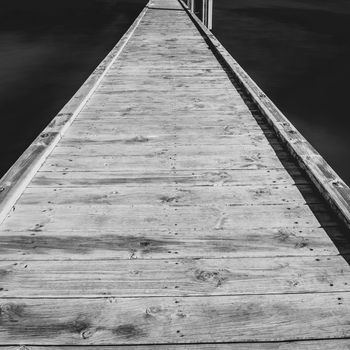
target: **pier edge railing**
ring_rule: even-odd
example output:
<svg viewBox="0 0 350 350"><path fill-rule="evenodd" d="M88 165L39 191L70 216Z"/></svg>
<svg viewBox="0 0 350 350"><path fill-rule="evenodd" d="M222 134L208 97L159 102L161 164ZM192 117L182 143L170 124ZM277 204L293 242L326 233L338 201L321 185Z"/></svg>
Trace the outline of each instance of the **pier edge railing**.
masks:
<svg viewBox="0 0 350 350"><path fill-rule="evenodd" d="M226 65L244 88L247 93L251 97L274 130L279 138L284 143L291 154L296 160L301 168L304 169L316 187L347 227L350 228L350 189L347 185L323 158L301 134L287 118L258 86L238 63L229 53L212 33L196 15L183 0L178 0L203 35L208 38L209 46L222 58Z"/></svg>
<svg viewBox="0 0 350 350"><path fill-rule="evenodd" d="M0 225L5 219L11 210L15 209L15 204L27 186L51 152L60 140L65 132L74 120L98 86L109 69L117 59L147 11L150 1L148 3L127 31L114 47L93 72L69 101L17 160L0 180Z"/></svg>
<svg viewBox="0 0 350 350"><path fill-rule="evenodd" d="M202 21L205 26L210 30L212 30L213 20L213 0L201 0L202 2ZM186 6L187 4L189 10L193 13L195 13L195 0L186 0Z"/></svg>

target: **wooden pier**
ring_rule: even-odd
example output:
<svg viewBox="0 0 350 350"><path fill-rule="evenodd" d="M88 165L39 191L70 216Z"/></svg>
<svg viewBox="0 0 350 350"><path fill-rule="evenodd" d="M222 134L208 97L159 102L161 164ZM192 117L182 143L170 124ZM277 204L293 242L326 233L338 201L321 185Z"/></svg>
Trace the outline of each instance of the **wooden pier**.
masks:
<svg viewBox="0 0 350 350"><path fill-rule="evenodd" d="M350 191L344 183L256 85L184 3L174 0L151 0L129 30L76 94L2 179L0 185L0 349L42 350L73 349L139 349L308 350L350 350L350 280L349 255Z"/></svg>

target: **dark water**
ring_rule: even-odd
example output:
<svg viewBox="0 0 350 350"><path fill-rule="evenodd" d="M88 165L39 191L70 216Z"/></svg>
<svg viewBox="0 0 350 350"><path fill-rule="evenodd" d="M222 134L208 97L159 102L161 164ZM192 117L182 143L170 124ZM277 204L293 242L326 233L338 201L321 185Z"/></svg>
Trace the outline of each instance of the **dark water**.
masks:
<svg viewBox="0 0 350 350"><path fill-rule="evenodd" d="M12 0L1 3L0 16L0 109L1 127L0 150L0 175L4 173L72 96L103 58L111 49L128 28L145 5L147 0Z"/></svg>
<svg viewBox="0 0 350 350"><path fill-rule="evenodd" d="M350 0L214 0L214 33L231 53L345 180L350 184L350 171L349 152L350 148L348 95L350 76L350 46L349 37L350 15ZM0 141L0 173L4 173L68 100L127 29L145 4L145 0L11 0L1 4L0 19L0 112L2 131Z"/></svg>
<svg viewBox="0 0 350 350"><path fill-rule="evenodd" d="M350 114L349 110L350 92L350 0L214 0L214 25L213 32L224 45L259 85L303 134L326 159L346 182L350 185Z"/></svg>

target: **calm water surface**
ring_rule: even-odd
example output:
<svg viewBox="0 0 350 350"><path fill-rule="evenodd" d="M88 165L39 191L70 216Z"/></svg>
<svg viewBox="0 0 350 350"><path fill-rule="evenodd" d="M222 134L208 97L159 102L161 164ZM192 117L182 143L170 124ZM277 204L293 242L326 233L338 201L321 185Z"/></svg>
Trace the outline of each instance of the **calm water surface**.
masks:
<svg viewBox="0 0 350 350"><path fill-rule="evenodd" d="M254 79L345 180L350 184L350 172L349 153L350 148L348 95L350 76L350 46L349 37L350 15L350 0L214 0L214 32L218 38ZM145 4L147 0L29 0L12 0L2 4L0 15L0 114L2 126L2 136L0 140L0 173L4 173L74 93L131 24Z"/></svg>

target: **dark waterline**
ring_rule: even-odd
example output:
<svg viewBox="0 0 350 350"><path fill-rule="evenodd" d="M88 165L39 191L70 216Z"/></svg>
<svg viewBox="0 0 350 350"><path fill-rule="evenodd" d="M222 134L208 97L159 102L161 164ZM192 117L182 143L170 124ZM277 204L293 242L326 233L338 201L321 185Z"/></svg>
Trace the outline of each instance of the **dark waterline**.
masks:
<svg viewBox="0 0 350 350"><path fill-rule="evenodd" d="M350 4L349 0L264 0L214 0L214 32L223 44L290 119L346 181L350 184L350 165L348 161L348 153L350 146L347 93L350 76L350 44L349 40ZM13 0L2 4L0 15L0 113L2 125L2 136L0 140L0 174L4 173L69 99L127 29L147 2L146 0L66 0L53 1L35 0Z"/></svg>
<svg viewBox="0 0 350 350"><path fill-rule="evenodd" d="M214 33L227 49L248 72L258 84L348 184L350 184L350 139L349 135L350 123L348 101L350 74L350 1L342 0L214 0Z"/></svg>
<svg viewBox="0 0 350 350"><path fill-rule="evenodd" d="M112 48L129 27L146 4L146 0L12 0L1 3L0 18L0 114L1 122L0 155L0 176L4 174L42 130L72 96L94 69Z"/></svg>

